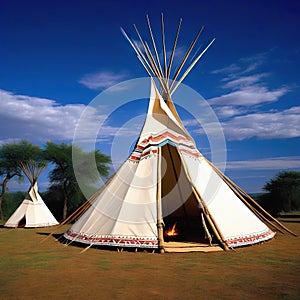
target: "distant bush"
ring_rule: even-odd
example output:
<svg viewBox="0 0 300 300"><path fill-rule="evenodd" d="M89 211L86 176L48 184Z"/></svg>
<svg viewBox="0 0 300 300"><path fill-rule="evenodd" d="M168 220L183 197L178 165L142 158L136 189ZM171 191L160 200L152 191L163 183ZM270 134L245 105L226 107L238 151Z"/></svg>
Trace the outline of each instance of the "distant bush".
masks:
<svg viewBox="0 0 300 300"><path fill-rule="evenodd" d="M300 172L292 171L285 171L277 174L274 179L270 180L264 187L264 190L268 192L261 195L258 202L267 210L276 217L280 212L287 212L300 210Z"/></svg>
<svg viewBox="0 0 300 300"><path fill-rule="evenodd" d="M27 192L14 192L12 193L6 193L4 194L3 203L3 208L2 206L3 212L4 220L7 220L14 212L17 208L27 196Z"/></svg>

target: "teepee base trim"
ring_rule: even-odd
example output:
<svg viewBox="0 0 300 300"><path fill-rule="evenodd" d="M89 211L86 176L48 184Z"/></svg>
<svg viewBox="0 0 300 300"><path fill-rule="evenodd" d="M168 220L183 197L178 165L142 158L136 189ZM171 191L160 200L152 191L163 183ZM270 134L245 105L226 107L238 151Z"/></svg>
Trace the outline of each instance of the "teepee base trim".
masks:
<svg viewBox="0 0 300 300"><path fill-rule="evenodd" d="M60 223L39 223L37 224L26 224L26 225L22 227L25 228L36 228L49 227L58 225ZM5 223L5 227L15 228L19 227L19 224L11 223Z"/></svg>
<svg viewBox="0 0 300 300"><path fill-rule="evenodd" d="M70 230L64 234L65 238L73 242L77 242L102 246L115 246L143 248L147 248L158 249L158 240L154 238L150 237L140 237L118 236L93 236L72 232Z"/></svg>
<svg viewBox="0 0 300 300"><path fill-rule="evenodd" d="M225 241L229 248L239 247L251 245L263 242L273 238L275 235L275 233L273 231L269 230L266 232L254 235L245 236L241 237L232 238Z"/></svg>

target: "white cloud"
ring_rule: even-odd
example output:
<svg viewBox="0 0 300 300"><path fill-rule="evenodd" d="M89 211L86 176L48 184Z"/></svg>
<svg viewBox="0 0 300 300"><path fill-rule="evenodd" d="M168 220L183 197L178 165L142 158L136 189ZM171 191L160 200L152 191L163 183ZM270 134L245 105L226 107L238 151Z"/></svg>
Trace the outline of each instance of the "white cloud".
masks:
<svg viewBox="0 0 300 300"><path fill-rule="evenodd" d="M282 87L278 89L273 90L269 90L267 87L255 85L249 85L251 86L244 87L239 90L231 92L227 94L221 95L221 96L209 99L209 103L212 105L224 105L228 106L229 105L248 106L260 104L264 103L268 103L277 101L280 97L284 95L289 91L287 87Z"/></svg>
<svg viewBox="0 0 300 300"><path fill-rule="evenodd" d="M227 73L236 72L241 70L241 66L240 68L237 64L232 64L227 67L226 67L212 71L211 73L214 74L220 74Z"/></svg>
<svg viewBox="0 0 300 300"><path fill-rule="evenodd" d="M205 123L205 126L201 127L199 127L196 129L190 130L191 133L198 134L203 134L207 136L221 137L220 136L220 125L222 130L222 124L221 124L218 122L211 122L209 123Z"/></svg>
<svg viewBox="0 0 300 300"><path fill-rule="evenodd" d="M265 63L267 56L268 52L263 52L251 56L240 58L237 63L232 64L226 67L212 71L211 73L214 74L227 74L231 77L240 76L255 70L264 63Z"/></svg>
<svg viewBox="0 0 300 300"><path fill-rule="evenodd" d="M248 57L239 59L237 63L229 65L229 66L212 72L212 73L226 75L221 81L223 84L221 87L226 90L226 93L208 100L222 121L222 125L226 138L230 140L241 140L253 137L262 139L283 138L291 138L300 136L300 131L299 127L300 121L298 107L294 107L280 111L275 109L276 105L272 110L264 111L263 105L279 101L281 97L285 95L291 91L291 87L284 86L275 88L270 88L265 80L272 74L264 72L258 72L259 67L266 63L270 51L261 53Z"/></svg>
<svg viewBox="0 0 300 300"><path fill-rule="evenodd" d="M249 56L241 58L238 60L242 63L251 64L260 64L265 62L269 53L273 51L273 49L271 49L268 51L262 52Z"/></svg>
<svg viewBox="0 0 300 300"><path fill-rule="evenodd" d="M264 61L258 61L254 62L249 65L248 66L246 69L239 73L239 75L245 74L255 70L264 63L262 62Z"/></svg>
<svg viewBox="0 0 300 300"><path fill-rule="evenodd" d="M220 121L220 123L211 123L205 124L205 130L200 126L196 120L184 120L184 126L196 126L199 128L190 130L192 133L196 134L214 135L219 132L219 125L222 129L227 140L243 140L255 137L259 139L275 139L300 137L300 106L293 107L282 111L271 110L266 112L256 112L245 114L245 110L242 108L238 108L230 106L223 106L216 109L217 114L223 118L227 118L227 121Z"/></svg>
<svg viewBox="0 0 300 300"><path fill-rule="evenodd" d="M267 158L254 160L240 161L235 161L227 162L226 167L227 169L250 170L279 170L296 169L300 168L300 156L293 156L289 157L283 157Z"/></svg>
<svg viewBox="0 0 300 300"><path fill-rule="evenodd" d="M263 80L271 74L267 73L259 73L249 74L249 73L258 69L258 67L266 62L268 52L263 53L259 53L250 57L242 58L237 63L221 69L213 71L214 74L226 74L225 78L221 79L222 82L226 82L222 85L223 90L227 88L228 92L218 97L215 97L209 100L212 105L241 106L251 106L266 103L274 102L290 91L287 87L282 87L271 90Z"/></svg>
<svg viewBox="0 0 300 300"><path fill-rule="evenodd" d="M115 73L107 71L108 72L100 72L87 74L82 77L78 82L87 87L90 89L96 90L105 89L119 83L127 78L128 76L129 75L124 72L119 73Z"/></svg>
<svg viewBox="0 0 300 300"><path fill-rule="evenodd" d="M182 120L183 125L186 127L200 126L200 124L198 120L196 119L186 119Z"/></svg>
<svg viewBox="0 0 300 300"><path fill-rule="evenodd" d="M268 74L266 73L260 73L262 74L258 74L252 75L239 77L238 79L231 80L226 83L226 84L221 87L225 88L229 88L236 89L246 87L250 85L252 85L259 82L261 79L262 78L268 76ZM223 79L222 81L226 81L229 79L225 78L227 79Z"/></svg>
<svg viewBox="0 0 300 300"><path fill-rule="evenodd" d="M81 104L73 104L61 105L54 100L47 99L14 94L8 91L0 90L0 121L1 119L0 136L1 140L23 139L36 140L45 140L56 139L60 140L67 139L72 139L76 124L85 106Z"/></svg>
<svg viewBox="0 0 300 300"><path fill-rule="evenodd" d="M33 142L44 142L50 140L73 140L75 129L77 130L77 137L83 140L88 140L96 136L97 141L101 141L107 143L111 143L111 138L115 136L133 136L138 134L139 123L137 126L124 126L120 129L103 121L109 121L106 115L101 114L101 106L96 108L79 104L71 104L63 105L54 100L15 94L4 90L0 90L0 144L14 142L23 139L27 139ZM100 132L97 137L100 125L102 123ZM84 111L84 119L80 119ZM80 128L77 127L80 120Z"/></svg>
<svg viewBox="0 0 300 300"><path fill-rule="evenodd" d="M223 106L219 106L215 107L215 111L218 116L218 117L223 118L229 118L235 116L245 114L247 111L249 114L249 110L242 107L231 106L229 105L225 105Z"/></svg>
<svg viewBox="0 0 300 300"><path fill-rule="evenodd" d="M277 112L271 111L270 112L254 113L242 116L238 116L233 118L226 122L223 122L222 125L225 135L228 140L241 140L249 138L254 137L262 139L266 139L289 138L300 137L300 106L296 107L292 107L292 108Z"/></svg>
<svg viewBox="0 0 300 300"><path fill-rule="evenodd" d="M1 139L0 142L0 146L4 145L2 144L16 143L22 140L19 138L7 138L5 139Z"/></svg>

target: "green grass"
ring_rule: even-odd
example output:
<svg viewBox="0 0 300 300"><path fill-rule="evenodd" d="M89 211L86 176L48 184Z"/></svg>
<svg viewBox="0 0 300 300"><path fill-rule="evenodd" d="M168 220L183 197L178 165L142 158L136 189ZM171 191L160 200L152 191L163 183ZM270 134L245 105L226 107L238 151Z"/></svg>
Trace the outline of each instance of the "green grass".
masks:
<svg viewBox="0 0 300 300"><path fill-rule="evenodd" d="M52 229L12 229L0 228L0 247L1 251L0 268L1 283L0 288L0 299L107 299L242 299L300 299L299 279L300 267L299 238L286 234L278 234L275 239L260 245L249 247L241 248L236 251L208 253L181 253L159 254L109 251L91 248L84 253L80 253L83 249L73 246L66 247L51 237L44 241L46 234ZM300 234L300 223L294 222L285 224L296 232ZM66 230L65 226L62 231Z"/></svg>

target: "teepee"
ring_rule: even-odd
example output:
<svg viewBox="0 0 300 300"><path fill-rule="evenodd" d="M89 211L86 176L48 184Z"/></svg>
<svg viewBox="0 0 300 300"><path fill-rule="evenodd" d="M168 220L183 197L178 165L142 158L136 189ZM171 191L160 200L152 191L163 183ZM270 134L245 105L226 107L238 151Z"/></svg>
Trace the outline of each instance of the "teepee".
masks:
<svg viewBox="0 0 300 300"><path fill-rule="evenodd" d="M243 191L221 172L199 152L193 139L183 125L172 101L171 96L193 67L206 51L213 41L193 60L176 82L203 29L200 29L179 66L172 77L170 75L181 24L180 20L169 60L167 60L164 31L164 21L162 15L162 63L160 59L148 16L147 20L152 46L152 50L142 37L134 24L140 43L135 42L122 30L151 79L151 91L146 119L133 152L119 169L91 199L70 217L77 220L63 236L70 242L78 242L91 245L157 249L161 252L184 251L193 251L217 248L227 250L231 248L259 243L274 238L275 231L289 230L274 219ZM154 78L160 83L155 84Z"/></svg>
<svg viewBox="0 0 300 300"><path fill-rule="evenodd" d="M43 170L47 165L43 163L39 163L32 161L28 161L30 162L20 163L20 167L30 182L31 185L28 193L29 199L25 199L7 221L4 226L9 227L44 227L53 226L59 224L50 211L42 199L38 192L37 180Z"/></svg>

